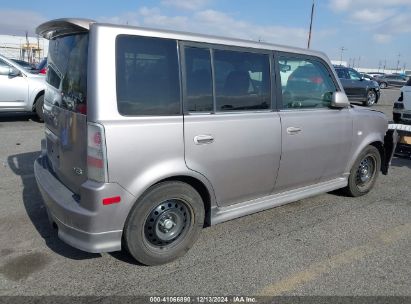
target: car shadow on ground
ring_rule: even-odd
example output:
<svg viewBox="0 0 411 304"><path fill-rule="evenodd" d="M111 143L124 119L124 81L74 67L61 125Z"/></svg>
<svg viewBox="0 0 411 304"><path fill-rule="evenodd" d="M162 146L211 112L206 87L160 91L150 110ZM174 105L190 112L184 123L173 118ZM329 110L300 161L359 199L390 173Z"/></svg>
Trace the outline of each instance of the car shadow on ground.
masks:
<svg viewBox="0 0 411 304"><path fill-rule="evenodd" d="M396 167L409 167L407 168L411 169L411 158L409 157L402 156L400 157L394 157L391 162L391 166Z"/></svg>
<svg viewBox="0 0 411 304"><path fill-rule="evenodd" d="M11 112L9 113L0 113L0 122L4 122L23 121L32 121L40 123L42 123L43 122L39 120L38 116L34 113L15 113Z"/></svg>
<svg viewBox="0 0 411 304"><path fill-rule="evenodd" d="M80 260L91 259L101 257L101 255L84 252L74 248L66 244L57 237L57 230L53 228L49 221L45 206L39 191L34 175L33 166L35 159L39 156L40 152L31 152L8 156L8 165L15 174L21 177L23 185L23 190L22 197L24 206L29 217L34 226L49 248L56 253L69 259Z"/></svg>

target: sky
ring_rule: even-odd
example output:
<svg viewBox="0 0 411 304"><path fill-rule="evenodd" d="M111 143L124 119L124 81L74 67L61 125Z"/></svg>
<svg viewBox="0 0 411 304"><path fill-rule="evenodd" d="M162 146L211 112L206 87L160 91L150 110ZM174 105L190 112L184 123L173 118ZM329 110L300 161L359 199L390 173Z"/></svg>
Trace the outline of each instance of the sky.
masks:
<svg viewBox="0 0 411 304"><path fill-rule="evenodd" d="M120 0L114 1L82 0L58 1L52 0L33 1L23 0L21 1L3 1L0 5L0 34L24 35L26 30L33 35L38 24L51 19L67 17L82 17L104 22L133 25L156 28L161 28L248 39L306 48L312 0L150 0ZM339 60L341 56L341 48L344 47L343 60L352 63L354 59L357 67L359 59L361 67L377 68L386 64L386 68L396 68L399 59L401 68L406 64L406 69L411 69L411 0L315 0L315 9L311 48L325 52L332 60Z"/></svg>

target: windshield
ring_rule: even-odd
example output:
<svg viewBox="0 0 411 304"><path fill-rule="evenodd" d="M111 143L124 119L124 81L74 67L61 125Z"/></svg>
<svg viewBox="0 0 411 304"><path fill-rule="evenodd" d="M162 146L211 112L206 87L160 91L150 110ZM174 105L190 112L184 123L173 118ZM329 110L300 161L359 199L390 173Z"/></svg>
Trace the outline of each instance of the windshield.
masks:
<svg viewBox="0 0 411 304"><path fill-rule="evenodd" d="M88 47L88 34L78 34L68 36L60 37L50 41L49 47L48 64L48 69L46 81L51 87L47 89L53 91L53 93L60 94L62 98L57 98L53 99L53 104L62 108L85 114L87 91L87 69Z"/></svg>

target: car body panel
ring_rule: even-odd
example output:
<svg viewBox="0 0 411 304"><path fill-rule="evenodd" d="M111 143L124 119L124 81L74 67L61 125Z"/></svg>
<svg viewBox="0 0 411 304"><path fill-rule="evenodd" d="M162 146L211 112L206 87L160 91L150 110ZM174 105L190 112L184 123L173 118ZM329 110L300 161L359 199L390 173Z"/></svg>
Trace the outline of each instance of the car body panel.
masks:
<svg viewBox="0 0 411 304"><path fill-rule="evenodd" d="M282 126L282 153L279 172L275 188L275 193L295 188L304 187L310 184L339 177L343 174L347 162L350 156L350 152L352 141L352 117L349 109L327 109L294 111L294 110L280 111ZM286 131L292 127L301 129L301 133L291 134Z"/></svg>
<svg viewBox="0 0 411 304"><path fill-rule="evenodd" d="M273 108L266 111L235 112L202 115L183 113L173 116L125 116L120 114L117 107L116 82L116 37L121 34L174 39L188 42L270 52L273 62L278 51L320 58L329 68L329 73L335 75L337 91L344 91L328 58L321 52L242 40L184 33L96 23L83 20L61 19L44 23L37 31L46 37L89 32L87 82L87 116L83 119L78 115L60 114L51 106L46 115L50 118L46 125L60 143L66 137L85 138L87 133L85 123L99 124L104 130L108 175L105 183L98 183L79 178L73 186L69 178L53 175L50 166L54 166L51 155L44 146L42 155L35 165L36 179L52 219L61 229L60 237L68 243L83 250L94 252L118 250L121 246L122 231L129 212L147 190L157 183L166 180L193 180L203 186L210 200L204 202L213 224L328 191L346 186L349 171L358 154L369 144L377 142L383 145L387 124L386 118L378 112L352 107L303 111L283 111L274 104ZM101 203L102 198L121 195L121 203L104 207ZM214 136L214 141L204 144L196 144L194 138L199 135ZM273 101L281 94L281 85L277 84L272 89ZM288 127L301 127L302 132L296 136L288 134ZM58 90L50 90L50 99L58 101ZM272 78L272 85L281 80ZM69 161L67 166L75 166L74 162ZM70 128L63 128L65 120ZM79 157L85 152L76 152Z"/></svg>

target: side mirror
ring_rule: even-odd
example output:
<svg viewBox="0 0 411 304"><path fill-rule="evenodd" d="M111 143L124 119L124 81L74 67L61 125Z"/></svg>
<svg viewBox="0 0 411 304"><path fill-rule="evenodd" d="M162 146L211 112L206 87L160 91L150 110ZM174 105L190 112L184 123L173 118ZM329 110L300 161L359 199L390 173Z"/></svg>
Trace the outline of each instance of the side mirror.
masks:
<svg viewBox="0 0 411 304"><path fill-rule="evenodd" d="M334 92L332 98L331 103L331 107L336 108L344 108L349 106L350 104L350 103L347 96L344 92L338 91L336 92Z"/></svg>
<svg viewBox="0 0 411 304"><path fill-rule="evenodd" d="M21 71L16 68L12 67L10 67L9 70L8 76L12 77L16 77L21 76L22 72L21 74Z"/></svg>

